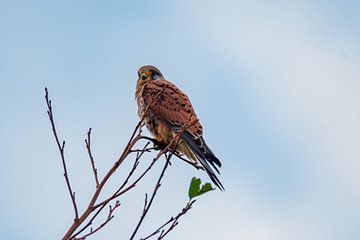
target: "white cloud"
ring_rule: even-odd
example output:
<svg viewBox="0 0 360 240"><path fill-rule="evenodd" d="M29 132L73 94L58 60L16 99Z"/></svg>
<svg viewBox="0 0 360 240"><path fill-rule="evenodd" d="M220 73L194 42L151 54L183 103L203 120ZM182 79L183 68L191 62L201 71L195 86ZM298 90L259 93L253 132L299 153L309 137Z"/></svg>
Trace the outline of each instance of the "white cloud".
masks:
<svg viewBox="0 0 360 240"><path fill-rule="evenodd" d="M299 149L306 172L304 176L307 183L301 191L305 195L300 197L297 203L291 205L295 210L280 218L276 228L298 228L305 237L300 239L328 239L335 236L329 233L342 229L340 219L345 215L359 210L357 203L360 198L359 188L360 184L360 93L360 63L359 48L355 36L342 36L340 29L328 28L322 32L322 28L327 21L330 26L337 19L329 19L311 6L299 3L296 7L264 6L257 4L246 4L231 1L226 4L222 2L199 5L188 17L193 32L197 32L199 39L222 58L232 62L231 71L246 68L254 74L248 82L255 90L259 105L268 116L267 120L278 126L282 126L283 134L288 135L290 140L301 144ZM266 222L266 216L261 216L253 221L259 223L262 229L261 219ZM271 239L270 233L258 239ZM334 208L343 208L343 213L335 212ZM273 231L274 236L282 236L279 232ZM260 233L254 229L251 233ZM288 235L281 239L289 239ZM269 215L274 219L274 214Z"/></svg>
<svg viewBox="0 0 360 240"><path fill-rule="evenodd" d="M326 159L327 163L340 171L344 168L348 171L352 169L354 165L359 166L356 160L360 155L357 145L360 139L360 97L358 93L360 89L360 67L359 56L345 57L353 53L357 53L359 49L354 49L355 43L346 41L340 42L335 42L318 32L314 32L317 22L309 23L305 17L295 12L293 18L290 13L284 14L275 9L279 6L269 7L265 10L251 6L252 13L245 12L250 5L221 4L208 4L206 8L202 8L193 15L190 21L194 22L200 37L204 37L203 41L209 44L211 48L223 57L234 60L232 68L239 68L244 61L238 63L237 59L245 60L249 69L253 70L254 75L251 83L258 93L260 102L277 120L279 124L285 124L289 133L299 136L312 145L313 154L322 159ZM349 184L355 180L360 184L360 178L349 179ZM347 178L345 171L338 176ZM333 34L337 33L335 28Z"/></svg>

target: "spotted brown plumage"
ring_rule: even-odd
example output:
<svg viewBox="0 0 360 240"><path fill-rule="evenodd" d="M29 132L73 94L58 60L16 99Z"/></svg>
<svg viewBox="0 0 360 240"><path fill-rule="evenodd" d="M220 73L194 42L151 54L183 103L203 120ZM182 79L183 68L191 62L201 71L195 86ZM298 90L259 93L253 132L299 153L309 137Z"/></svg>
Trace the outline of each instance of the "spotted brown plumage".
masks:
<svg viewBox="0 0 360 240"><path fill-rule="evenodd" d="M165 145L169 144L176 135L181 132L180 140L176 149L179 152L187 156L191 161L205 170L214 184L222 190L225 189L214 172L214 170L219 173L218 167L221 167L221 162L214 154L207 145L203 137L203 129L198 119L190 101L186 94L170 82L166 80L158 69L153 66L143 66L138 71L138 77L135 96L138 104L138 113L140 118L144 117L145 124L156 140Z"/></svg>

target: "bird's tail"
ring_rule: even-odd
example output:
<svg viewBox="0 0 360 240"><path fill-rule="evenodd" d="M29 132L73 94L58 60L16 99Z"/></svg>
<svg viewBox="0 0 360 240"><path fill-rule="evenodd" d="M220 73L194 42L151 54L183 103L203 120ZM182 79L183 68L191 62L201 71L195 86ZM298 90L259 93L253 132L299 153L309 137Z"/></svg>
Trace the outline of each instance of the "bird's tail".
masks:
<svg viewBox="0 0 360 240"><path fill-rule="evenodd" d="M192 153L191 155L195 156L196 158L204 168L208 175L212 181L219 189L223 191L224 189L223 185L222 184L216 175L213 169L219 174L218 166L220 169L221 165L221 164L220 160L216 157L210 149L205 142L205 141L201 136L196 138L192 136L189 132L185 132L181 135L183 140L191 151ZM185 151L184 154L191 158Z"/></svg>
<svg viewBox="0 0 360 240"><path fill-rule="evenodd" d="M199 169L205 170L203 166L196 157L192 151L186 143L182 140L180 140L180 142L176 149L179 152L185 155L193 165L194 165Z"/></svg>

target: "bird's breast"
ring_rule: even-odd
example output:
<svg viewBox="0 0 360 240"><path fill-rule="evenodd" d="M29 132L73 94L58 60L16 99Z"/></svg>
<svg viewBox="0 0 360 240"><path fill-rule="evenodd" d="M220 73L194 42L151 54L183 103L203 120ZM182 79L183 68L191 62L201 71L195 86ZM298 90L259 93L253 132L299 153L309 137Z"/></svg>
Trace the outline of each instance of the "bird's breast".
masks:
<svg viewBox="0 0 360 240"><path fill-rule="evenodd" d="M147 128L154 138L163 143L166 144L170 142L172 137L172 133L170 129L157 117L153 114L150 108L148 108L142 93L143 93L143 86L137 86L137 90L135 95L138 107L138 114L141 119L144 118L144 122Z"/></svg>

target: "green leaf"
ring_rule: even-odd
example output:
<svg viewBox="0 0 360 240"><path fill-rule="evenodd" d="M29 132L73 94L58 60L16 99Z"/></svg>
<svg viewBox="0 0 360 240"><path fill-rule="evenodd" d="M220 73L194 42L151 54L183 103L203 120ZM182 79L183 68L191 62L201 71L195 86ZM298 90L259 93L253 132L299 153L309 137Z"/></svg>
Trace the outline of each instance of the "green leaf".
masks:
<svg viewBox="0 0 360 240"><path fill-rule="evenodd" d="M214 190L214 189L210 183L207 183L203 185L200 191L201 193L202 194L212 190Z"/></svg>
<svg viewBox="0 0 360 240"><path fill-rule="evenodd" d="M188 194L190 199L191 199L197 196L198 191L199 193L200 188L201 180L196 178L197 177L193 177L190 184L189 189L189 190Z"/></svg>
<svg viewBox="0 0 360 240"><path fill-rule="evenodd" d="M201 181L199 178L193 177L190 184L189 189L189 193L188 193L190 200L194 198L212 190L214 190L214 189L210 183L206 183L200 187L201 183Z"/></svg>

